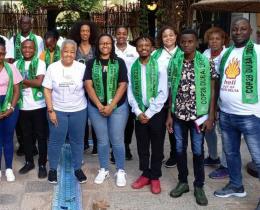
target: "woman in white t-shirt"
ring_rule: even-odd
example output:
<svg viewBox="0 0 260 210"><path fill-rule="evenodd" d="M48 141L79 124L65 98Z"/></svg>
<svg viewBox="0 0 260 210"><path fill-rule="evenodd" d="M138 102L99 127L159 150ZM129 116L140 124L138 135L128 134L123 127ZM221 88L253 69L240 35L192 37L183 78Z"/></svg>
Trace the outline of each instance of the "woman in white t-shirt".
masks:
<svg viewBox="0 0 260 210"><path fill-rule="evenodd" d="M85 65L75 61L77 45L73 40L66 39L62 44L61 49L61 60L54 63L49 66L43 82L44 91L47 107L49 126L50 132L48 149L48 153L50 170L48 176L49 183L57 183L57 169L62 147L68 134L72 153L72 160L74 169L74 173L80 183L86 182L87 178L81 169L81 165L83 157L83 149L84 145L83 143L85 127L87 115L86 109L87 103L83 86L83 78L85 70Z"/></svg>
<svg viewBox="0 0 260 210"><path fill-rule="evenodd" d="M206 31L204 38L205 42L208 43L209 49L205 50L203 54L214 63L216 72L219 74L219 68L222 57L226 50L225 45L226 44L228 43L229 39L227 35L221 28L217 27L212 27ZM204 165L220 165L218 168L209 174L209 177L213 179L220 179L224 178L228 176L228 173L226 159L224 152L223 150L221 160L219 159L217 149L217 139L216 128L214 127L213 129L205 134L205 138L207 143L209 156L204 160Z"/></svg>

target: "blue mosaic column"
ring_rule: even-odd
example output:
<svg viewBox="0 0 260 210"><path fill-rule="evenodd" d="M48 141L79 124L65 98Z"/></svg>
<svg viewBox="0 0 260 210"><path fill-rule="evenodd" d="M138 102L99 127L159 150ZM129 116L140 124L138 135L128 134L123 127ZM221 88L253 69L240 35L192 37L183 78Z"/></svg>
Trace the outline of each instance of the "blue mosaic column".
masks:
<svg viewBox="0 0 260 210"><path fill-rule="evenodd" d="M76 178L74 174L74 170L72 166L71 153L71 149L69 144L64 144L62 148L62 152L58 169L58 183L54 188L54 193L52 205L52 210L82 210L82 198L80 185Z"/></svg>

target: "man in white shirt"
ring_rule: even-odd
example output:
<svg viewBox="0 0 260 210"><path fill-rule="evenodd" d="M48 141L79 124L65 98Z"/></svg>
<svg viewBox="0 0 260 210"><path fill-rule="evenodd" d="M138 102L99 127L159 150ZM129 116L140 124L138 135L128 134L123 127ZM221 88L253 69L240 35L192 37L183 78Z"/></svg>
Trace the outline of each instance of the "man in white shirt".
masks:
<svg viewBox="0 0 260 210"><path fill-rule="evenodd" d="M116 40L115 47L115 51L118 57L122 58L124 60L127 67L128 73L131 71L131 67L134 62L139 56L137 52L135 47L131 45L127 42L128 35L128 31L127 27L123 26L118 26L116 29L116 36L115 34ZM133 136L134 124L134 120L135 116L131 111L129 115L129 116L125 130L125 140L124 138L125 144L125 152L126 160L132 160L132 156L129 145L131 144L132 134Z"/></svg>
<svg viewBox="0 0 260 210"><path fill-rule="evenodd" d="M167 71L165 68L161 69L156 60L151 56L152 48L152 40L146 36L141 36L136 41L137 50L139 54L139 57L132 66L129 78L128 95L128 100L133 112L136 116L135 125L135 130L137 142L137 147L139 158L139 167L143 174L130 186L135 189L141 189L146 185L151 184L151 192L157 194L161 192L160 182L159 179L162 174L161 170L163 155L164 140L166 131L165 120L166 122L166 112L162 109L168 97ZM150 153L150 145L151 147L151 156Z"/></svg>
<svg viewBox="0 0 260 210"><path fill-rule="evenodd" d="M22 16L20 20L20 28L21 32L17 34L10 39L10 57L14 59L14 60L18 60L22 56L21 51L21 44L24 40L29 39L33 40L35 44L36 48L36 50L35 52L39 58L41 52L44 50L44 46L43 39L39 36L32 33L32 19L28 16Z"/></svg>
<svg viewBox="0 0 260 210"><path fill-rule="evenodd" d="M214 192L214 195L218 197L228 197L233 196L242 197L246 196L242 181L241 166L241 157L240 153L241 135L243 135L248 147L250 153L258 171L260 174L260 88L260 71L259 67L260 57L260 46L253 43L250 39L252 29L248 20L244 18L239 18L233 22L231 30L231 35L235 45L230 47L223 56L220 65L220 73L221 77L219 103L220 113L220 125L229 174L230 180L228 184L223 188Z"/></svg>
<svg viewBox="0 0 260 210"><path fill-rule="evenodd" d="M47 160L47 143L48 125L46 115L46 107L45 100L43 94L42 83L46 71L46 67L45 63L35 56L35 45L33 41L28 39L22 42L22 53L23 57L15 62L16 67L18 68L21 73L23 77L23 82L21 94L19 102L20 108L20 119L22 135L24 142L25 164L19 171L20 174L26 174L35 167L33 158L33 154L34 138L36 138L38 142L39 157L38 162L39 166L38 177L43 178L47 177L47 172L45 167Z"/></svg>

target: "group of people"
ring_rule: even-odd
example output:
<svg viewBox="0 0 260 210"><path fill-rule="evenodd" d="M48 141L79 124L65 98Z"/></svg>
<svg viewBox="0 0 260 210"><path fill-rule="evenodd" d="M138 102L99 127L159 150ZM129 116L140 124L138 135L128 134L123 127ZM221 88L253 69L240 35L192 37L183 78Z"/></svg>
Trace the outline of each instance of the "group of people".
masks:
<svg viewBox="0 0 260 210"><path fill-rule="evenodd" d="M259 102L260 92L258 68L257 64L260 60L260 47L249 39L252 31L249 21L243 17L232 22L231 35L234 44L227 48L227 35L221 28L213 27L206 32L205 39L209 47L203 54L198 51L198 34L192 29L185 29L179 34L172 26L164 26L158 33L156 45L149 36L143 35L135 39L135 47L127 43L128 33L127 27L121 26L116 27L115 39L107 33L98 35L94 24L86 21L80 21L73 26L68 38L63 41L61 45L57 44L59 36L55 30L45 33L44 40L31 32L31 19L24 15L21 19L21 32L14 36L9 40L0 39L0 157L4 151L7 181L14 181L15 177L12 169L13 149L13 137L15 129L20 147L18 153L25 153L25 165L19 170L19 174L26 174L35 167L33 157L38 151L38 178L48 177L49 183L57 183L57 171L62 145L66 142L70 142L74 174L80 183L86 182L87 178L81 168L84 148L88 148L88 121L91 122L93 142L93 154L98 154L100 167L94 182L101 185L109 176L109 160L111 151L111 159L116 165L116 186L121 187L126 186L125 160L132 160L130 145L134 128L135 130L141 175L130 185L134 189L140 189L147 185L151 185L151 192L158 195L161 191L160 181L162 163L167 167L178 167L178 182L175 188L171 190L170 196L176 198L189 191L187 157L188 134L190 133L191 147L193 155L194 181L194 195L198 205L208 205L208 200L203 188L205 180L204 165L220 165L217 169L209 174L210 178L229 178L228 185L214 192L216 197L246 196L242 181L240 147L242 134L259 174L260 174L260 109ZM170 157L164 162L164 143L166 131L168 131L171 148ZM223 149L221 160L218 158L216 129L219 125ZM204 160L204 139L207 141L209 156ZM49 163L49 173L46 168L47 155Z"/></svg>

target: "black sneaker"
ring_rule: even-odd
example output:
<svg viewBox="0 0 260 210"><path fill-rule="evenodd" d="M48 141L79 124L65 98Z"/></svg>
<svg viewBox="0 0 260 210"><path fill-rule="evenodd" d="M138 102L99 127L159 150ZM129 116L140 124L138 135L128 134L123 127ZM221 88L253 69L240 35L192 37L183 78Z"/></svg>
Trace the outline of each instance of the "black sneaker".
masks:
<svg viewBox="0 0 260 210"><path fill-rule="evenodd" d="M53 169L51 169L50 171L49 169L48 178L49 183L54 184L58 183L57 182L57 171Z"/></svg>
<svg viewBox="0 0 260 210"><path fill-rule="evenodd" d="M230 184L228 184L223 188L214 192L214 195L217 197L226 198L232 196L240 197L244 197L246 196L246 192L244 191L244 187L242 186L238 188L235 187Z"/></svg>
<svg viewBox="0 0 260 210"><path fill-rule="evenodd" d="M206 166L210 166L219 165L220 163L220 159L219 158L215 159L210 158L212 157L206 157L208 158L204 159L204 165Z"/></svg>
<svg viewBox="0 0 260 210"><path fill-rule="evenodd" d="M171 168L176 167L176 160L172 158L169 158L168 160L164 162L164 166L167 168Z"/></svg>
<svg viewBox="0 0 260 210"><path fill-rule="evenodd" d="M25 164L19 171L20 174L25 174L29 172L31 170L35 168L35 166L33 162L26 162Z"/></svg>
<svg viewBox="0 0 260 210"><path fill-rule="evenodd" d="M84 173L81 169L79 169L74 172L74 173L77 178L79 182L80 184L81 182L81 184L86 182L87 180L87 178Z"/></svg>
<svg viewBox="0 0 260 210"><path fill-rule="evenodd" d="M38 178L42 179L47 177L47 171L45 165L40 165L39 168L38 174Z"/></svg>

